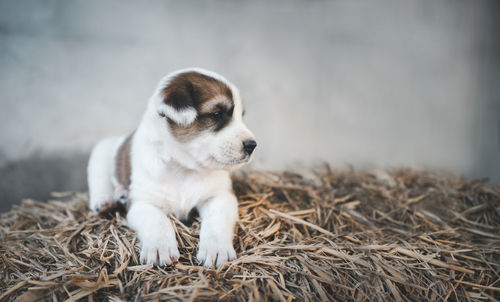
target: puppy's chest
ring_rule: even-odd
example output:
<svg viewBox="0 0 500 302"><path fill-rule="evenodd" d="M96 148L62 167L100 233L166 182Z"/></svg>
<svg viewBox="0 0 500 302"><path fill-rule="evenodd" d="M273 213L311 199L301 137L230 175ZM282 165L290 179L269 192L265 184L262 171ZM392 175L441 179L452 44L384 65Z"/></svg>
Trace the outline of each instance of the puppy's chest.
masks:
<svg viewBox="0 0 500 302"><path fill-rule="evenodd" d="M202 202L214 196L214 193L221 189L220 179L218 181L217 176L205 177L201 177L197 175L173 175L166 173L162 173L158 178L154 185L150 189L155 192L151 192L155 196L161 207L173 214L180 219L186 219L190 211Z"/></svg>

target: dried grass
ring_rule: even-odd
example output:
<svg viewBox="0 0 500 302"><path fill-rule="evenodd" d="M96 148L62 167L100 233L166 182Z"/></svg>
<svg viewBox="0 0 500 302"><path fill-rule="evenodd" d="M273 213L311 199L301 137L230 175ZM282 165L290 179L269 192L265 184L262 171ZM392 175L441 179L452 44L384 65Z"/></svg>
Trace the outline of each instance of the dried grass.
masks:
<svg viewBox="0 0 500 302"><path fill-rule="evenodd" d="M195 256L198 241L199 221L187 226L173 218L178 236L181 258L175 266L163 268L139 265L137 258L140 246L119 212L111 219L88 212L86 195L77 193L58 194L58 201L40 202L26 199L22 205L2 215L0 225L0 272L3 281L0 286L0 301L34 301L38 299L60 301L84 300L141 301L163 299L190 300L213 300L217 299L241 301L276 300L286 301L351 300L367 301L382 300L409 301L436 300L484 301L498 299L500 295L500 189L483 182L436 174L403 170L371 174L355 172L332 172L328 167L307 177L297 173L281 173L246 172L235 177L235 189L240 201L240 218L234 243L239 258L219 270L207 269L198 266Z"/></svg>

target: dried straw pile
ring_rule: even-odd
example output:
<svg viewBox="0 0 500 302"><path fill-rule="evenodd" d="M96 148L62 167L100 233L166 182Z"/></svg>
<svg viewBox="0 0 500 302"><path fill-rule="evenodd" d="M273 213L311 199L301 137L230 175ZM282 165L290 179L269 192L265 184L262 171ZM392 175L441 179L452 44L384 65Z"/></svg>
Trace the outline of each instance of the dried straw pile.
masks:
<svg viewBox="0 0 500 302"><path fill-rule="evenodd" d="M139 265L137 259L139 245L133 233L127 229L123 216L117 213L111 220L88 212L86 194L69 194L64 201L51 201L44 203L27 200L20 206L2 216L0 224L0 270L1 274L0 301L11 301L20 296L26 301L41 299L98 301L110 296L111 300L142 301L172 298L182 300L211 300L220 299L240 301L265 300L299 301L308 300L394 300L398 301L445 300L494 300L500 297L500 189L481 182L428 173L400 170L375 175L355 172L332 172L327 168L312 178L293 173L278 174L251 172L235 177L235 189L240 199L240 215L235 246L239 259L218 271L199 267L195 258L199 225L198 220L188 227L174 219L180 245L181 259L174 267L161 268Z"/></svg>

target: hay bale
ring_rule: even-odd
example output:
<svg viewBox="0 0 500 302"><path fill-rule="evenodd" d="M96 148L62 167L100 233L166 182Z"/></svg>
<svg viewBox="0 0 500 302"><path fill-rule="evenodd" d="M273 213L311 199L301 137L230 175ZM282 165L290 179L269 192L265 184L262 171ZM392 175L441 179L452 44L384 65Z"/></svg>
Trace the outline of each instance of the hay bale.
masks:
<svg viewBox="0 0 500 302"><path fill-rule="evenodd" d="M140 265L137 258L140 246L120 213L111 218L102 217L88 211L86 194L58 194L59 199L46 202L25 200L22 205L2 215L0 225L0 270L3 281L0 286L0 301L12 301L19 297L27 301L54 299L58 301L84 298L93 301L109 298L113 300L142 301L171 298L181 300L212 300L219 299L240 301L277 300L285 301L298 300L380 300L485 300L498 298L500 293L500 189L484 182L464 179L453 176L403 170L371 174L355 172L333 172L327 168L309 179L297 173L281 173L245 172L235 177L234 187L240 201L240 218L234 243L239 259L218 270L199 267L195 258L198 240L199 220L187 226L173 218L181 255L180 262L173 266L164 268Z"/></svg>

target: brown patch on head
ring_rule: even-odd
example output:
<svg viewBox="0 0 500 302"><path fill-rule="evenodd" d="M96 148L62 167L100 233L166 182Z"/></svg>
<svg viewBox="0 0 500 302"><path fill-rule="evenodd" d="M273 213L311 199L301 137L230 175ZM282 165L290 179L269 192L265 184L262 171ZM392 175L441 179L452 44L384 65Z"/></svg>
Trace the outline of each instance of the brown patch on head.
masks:
<svg viewBox="0 0 500 302"><path fill-rule="evenodd" d="M181 110L188 107L194 107L199 112L200 107L205 103L213 99L218 96L224 96L232 102L232 93L230 87L225 83L209 76L193 71L179 74L180 75L175 76L161 92L164 103L172 107L177 110Z"/></svg>
<svg viewBox="0 0 500 302"><path fill-rule="evenodd" d="M186 126L177 124L175 121L167 117L169 127L170 127L174 136L179 140L184 142L190 140L203 131L218 131L230 122L234 107L233 95L230 87L225 83L212 77L193 71L180 74L174 77L161 92L161 95L165 104L179 111L191 107L197 110L197 117L194 122Z"/></svg>
<svg viewBox="0 0 500 302"><path fill-rule="evenodd" d="M134 132L126 138L120 146L117 152L115 159L115 176L119 184L121 184L124 188L128 189L131 182L130 178L131 174L131 160L130 156L131 146L131 142Z"/></svg>

